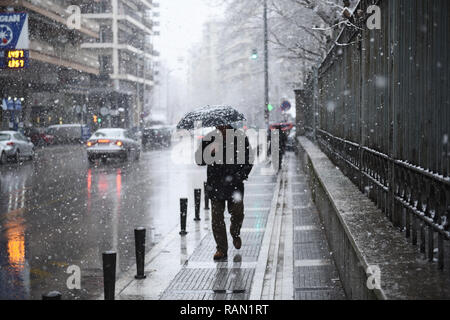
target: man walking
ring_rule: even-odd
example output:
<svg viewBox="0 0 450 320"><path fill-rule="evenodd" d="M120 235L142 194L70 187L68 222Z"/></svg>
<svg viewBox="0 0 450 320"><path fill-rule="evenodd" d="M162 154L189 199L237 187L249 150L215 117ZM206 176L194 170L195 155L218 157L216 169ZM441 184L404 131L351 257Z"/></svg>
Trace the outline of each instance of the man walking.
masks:
<svg viewBox="0 0 450 320"><path fill-rule="evenodd" d="M242 241L240 236L240 232L244 218L244 181L247 180L253 166L253 154L248 139L243 131L234 129L230 126L218 126L216 130L205 137L202 142L196 153L196 161L198 165L207 165L207 182L205 191L212 204L212 228L217 247L217 251L214 256L214 260L219 261L227 259L228 243L227 239L226 226L224 219L225 205L231 217L230 233L233 239L233 244L236 249L240 249L242 245Z"/></svg>

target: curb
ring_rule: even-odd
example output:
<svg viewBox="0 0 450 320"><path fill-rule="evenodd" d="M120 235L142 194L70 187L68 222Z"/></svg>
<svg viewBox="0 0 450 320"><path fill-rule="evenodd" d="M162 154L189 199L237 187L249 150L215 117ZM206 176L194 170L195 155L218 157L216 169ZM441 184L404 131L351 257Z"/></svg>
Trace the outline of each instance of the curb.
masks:
<svg viewBox="0 0 450 320"><path fill-rule="evenodd" d="M270 247L272 235L274 230L274 225L280 192L282 180L282 172L278 172L278 176L276 186L272 200L271 207L266 225L266 229L262 243L258 259L257 266L253 279L253 283L251 288L249 300L261 300L263 292L264 282L269 256Z"/></svg>

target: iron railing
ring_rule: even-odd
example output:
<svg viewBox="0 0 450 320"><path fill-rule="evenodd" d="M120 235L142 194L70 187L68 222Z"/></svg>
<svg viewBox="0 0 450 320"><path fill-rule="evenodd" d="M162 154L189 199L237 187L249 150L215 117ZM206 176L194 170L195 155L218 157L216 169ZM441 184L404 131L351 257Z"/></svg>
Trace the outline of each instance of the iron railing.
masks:
<svg viewBox="0 0 450 320"><path fill-rule="evenodd" d="M436 260L440 269L449 264L450 240L450 142L450 23L448 17L450 13L450 3L446 0L395 0L361 0L358 9L365 13L369 5L377 4L381 9L382 16L381 30L369 30L365 23L368 15L354 19L356 27L346 27L320 66L310 76L301 95L302 104L301 113L302 124L307 136L313 137L324 151L362 191L368 195L386 215L425 256L430 261Z"/></svg>
<svg viewBox="0 0 450 320"><path fill-rule="evenodd" d="M419 245L421 253L427 254L428 261L432 262L437 252L437 261L440 269L444 268L445 251L444 242L450 240L450 178L437 175L406 162L394 159L386 155L335 136L323 130L318 129L317 134L317 141L326 154L338 164L343 170L359 187L361 191L367 194L386 215L398 229L405 233L406 238L412 239L412 245Z"/></svg>

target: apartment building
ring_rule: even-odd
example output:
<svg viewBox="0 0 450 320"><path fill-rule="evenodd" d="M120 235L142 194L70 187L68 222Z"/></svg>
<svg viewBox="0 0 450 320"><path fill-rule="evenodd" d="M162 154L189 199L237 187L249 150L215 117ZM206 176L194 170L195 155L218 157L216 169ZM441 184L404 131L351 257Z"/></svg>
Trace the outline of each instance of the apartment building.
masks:
<svg viewBox="0 0 450 320"><path fill-rule="evenodd" d="M189 79L191 100L196 105L226 104L231 105L245 113L250 123L256 125L265 119L261 111L264 105L264 97L263 93L264 87L264 74L262 30L255 30L242 11L246 9L245 3L241 1L235 1L233 10L229 10L226 16L223 20L214 19L204 24L202 43L192 49L190 55ZM255 50L258 55L256 59L251 57Z"/></svg>
<svg viewBox="0 0 450 320"><path fill-rule="evenodd" d="M90 108L89 93L91 78L99 76L100 72L100 66L98 57L95 52L80 49L81 43L99 39L99 26L96 22L83 20L80 29L72 30L67 27L68 14L65 10L71 1L13 0L0 0L0 12L28 12L29 19L30 59L29 68L21 70L0 69L0 98L20 99L22 103L22 111L13 113L8 110L0 110L0 129L21 128L27 125L44 126L51 124L77 122L85 121Z"/></svg>
<svg viewBox="0 0 450 320"><path fill-rule="evenodd" d="M20 126L30 125L39 126L62 123L86 123L94 129L100 126L135 127L140 125L145 109L149 107L155 69L155 57L159 55L152 47L155 12L158 5L148 0L0 0L0 12L27 12L29 16L30 48L30 67L22 70L0 70L0 98L22 99L22 111L13 114ZM71 14L67 9L71 5L79 6L82 13L81 28L72 29L68 27L67 22ZM0 111L2 128L11 128L11 111ZM103 120L101 123L94 123L94 115Z"/></svg>
<svg viewBox="0 0 450 320"><path fill-rule="evenodd" d="M264 98L264 60L263 43L262 38L263 34L263 30L254 30L244 23L238 24L234 24L224 29L220 36L218 52L218 73L220 80L220 91L222 94L222 98L225 103L236 106L236 108L245 113L250 123L255 124L260 124L264 119L263 114ZM252 57L256 52L256 56Z"/></svg>
<svg viewBox="0 0 450 320"><path fill-rule="evenodd" d="M99 37L84 42L80 47L98 55L100 63L100 76L92 85L91 92L99 107L99 111L105 110L106 123L113 126L130 127L139 126L151 100L151 96L154 86L155 58L158 54L153 47L154 27L155 9L159 6L150 0L106 0L90 1L83 0L78 1L84 17L99 24Z"/></svg>
<svg viewBox="0 0 450 320"><path fill-rule="evenodd" d="M219 73L219 51L220 47L219 42L222 26L220 22L214 21L210 21L204 24L201 45L197 45L192 48L189 53L188 75L189 91L189 95L193 101L189 103L193 106L202 106L222 103L223 96L221 90L222 80Z"/></svg>

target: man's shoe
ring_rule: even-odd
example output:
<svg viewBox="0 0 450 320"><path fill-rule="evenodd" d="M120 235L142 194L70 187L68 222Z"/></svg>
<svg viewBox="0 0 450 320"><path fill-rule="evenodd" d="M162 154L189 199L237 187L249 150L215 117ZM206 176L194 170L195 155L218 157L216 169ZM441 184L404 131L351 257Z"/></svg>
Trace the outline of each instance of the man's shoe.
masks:
<svg viewBox="0 0 450 320"><path fill-rule="evenodd" d="M218 250L214 256L214 260L217 261L223 260L227 259L227 254L219 250Z"/></svg>
<svg viewBox="0 0 450 320"><path fill-rule="evenodd" d="M238 250L241 249L242 243L242 241L240 237L236 237L234 238L233 239L233 243L234 247Z"/></svg>

